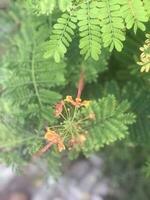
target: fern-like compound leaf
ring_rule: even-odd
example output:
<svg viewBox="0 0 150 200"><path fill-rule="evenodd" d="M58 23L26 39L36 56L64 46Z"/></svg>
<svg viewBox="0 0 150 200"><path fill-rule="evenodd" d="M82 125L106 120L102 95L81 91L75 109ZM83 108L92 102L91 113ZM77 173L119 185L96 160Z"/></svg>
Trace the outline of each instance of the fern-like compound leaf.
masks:
<svg viewBox="0 0 150 200"><path fill-rule="evenodd" d="M50 0L52 1L46 0L41 0L43 1L39 0L25 0L26 4L29 8L30 9L37 15L48 15L52 13L56 5L56 0Z"/></svg>
<svg viewBox="0 0 150 200"><path fill-rule="evenodd" d="M111 52L114 47L117 51L121 51L123 47L122 41L126 40L125 39L124 32L123 33L124 25L123 19L122 19L120 10L121 8L117 0L103 0L98 3L99 9L100 7L99 16L102 22L102 35L104 46L105 47L109 47Z"/></svg>
<svg viewBox="0 0 150 200"><path fill-rule="evenodd" d="M147 13L148 18L150 18L150 1L148 0L144 0L142 1L145 9Z"/></svg>
<svg viewBox="0 0 150 200"><path fill-rule="evenodd" d="M97 16L98 16L98 12L97 3L95 2L87 1L82 4L81 5L77 15L79 21L78 26L79 26L80 36L81 37L79 46L81 50L80 51L81 55L85 55L85 59L86 59L91 56L94 60L98 60L99 59L99 55L101 52L101 43L100 34L101 36L100 29L100 22Z"/></svg>
<svg viewBox="0 0 150 200"><path fill-rule="evenodd" d="M129 104L126 100L121 103L119 105L116 99L113 95L107 95L109 96L103 98L92 104L92 109L95 114L95 121L90 129L88 130L89 134L89 138L87 141L87 149L85 146L85 152L87 151L98 150L105 145L109 144L116 141L116 140L125 138L129 133L128 130L128 125L134 123L135 119L135 116L131 113L127 112L129 108Z"/></svg>
<svg viewBox="0 0 150 200"><path fill-rule="evenodd" d="M53 111L52 106L55 102L61 98L60 92L55 92L54 88L64 84L64 71L65 65L62 61L60 65L51 60L43 58L43 53L41 50L41 44L48 36L50 32L43 33L42 35L40 28L36 31L37 23L31 25L31 21L30 17L26 17L26 22L24 18L24 24L21 28L21 30L15 37L11 39L12 43L12 48L10 48L10 52L8 54L4 59L7 64L5 67L5 69L9 75L3 85L5 89L3 95L7 102L9 98L13 105L15 105L20 108L20 112L22 112L24 117L28 119L32 125L32 120L35 120L35 125L38 130L40 124L39 121L49 121L53 116ZM41 20L39 23L42 24L43 21ZM45 30L47 30L45 26Z"/></svg>
<svg viewBox="0 0 150 200"><path fill-rule="evenodd" d="M48 15L52 14L55 9L58 8L62 11L64 12L65 11L70 8L72 4L72 0L25 0L26 3L29 8L30 9L37 15Z"/></svg>
<svg viewBox="0 0 150 200"><path fill-rule="evenodd" d="M124 17L127 29L131 29L133 26L135 34L138 28L142 30L143 31L145 30L145 26L143 22L147 22L148 21L148 17L146 16L147 14L145 10L141 0L124 0L120 1L120 2L122 6L121 9L123 17Z"/></svg>
<svg viewBox="0 0 150 200"><path fill-rule="evenodd" d="M72 6L72 0L58 0L58 3L60 10L64 12L65 11Z"/></svg>
<svg viewBox="0 0 150 200"><path fill-rule="evenodd" d="M138 29L145 30L145 23L149 20L150 16L150 4L149 0L121 0L123 1L115 0L50 0L23 0L26 1L29 8L39 15L49 15L53 13L58 10L62 11L63 13L54 26L50 37L50 41L46 42L45 47L45 58L54 57L55 61L58 62L63 58L73 38L75 26L77 22L79 30L79 42L80 54L87 58L91 57L95 60L98 60L101 52L101 47L108 47L111 52L114 48L119 52L122 50L125 37L126 28L131 30L133 27L135 34Z"/></svg>
<svg viewBox="0 0 150 200"><path fill-rule="evenodd" d="M70 13L66 14L67 13L63 14L62 14L61 18L58 19L56 24L54 26L50 40L50 41L47 42L46 47L47 51L45 54L45 58L51 57L55 57L54 58L56 62L60 62L60 59L64 57L64 55L67 51L67 47L68 48L71 41L72 41L72 37L74 34L74 30L76 27L75 23L76 21L76 17L72 16L74 15Z"/></svg>

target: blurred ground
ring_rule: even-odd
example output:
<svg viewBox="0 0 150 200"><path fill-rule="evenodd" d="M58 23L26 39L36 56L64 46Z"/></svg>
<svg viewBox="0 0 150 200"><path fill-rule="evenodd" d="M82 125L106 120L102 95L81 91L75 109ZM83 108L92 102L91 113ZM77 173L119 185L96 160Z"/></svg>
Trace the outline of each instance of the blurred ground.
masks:
<svg viewBox="0 0 150 200"><path fill-rule="evenodd" d="M101 159L97 156L93 156L88 160L79 160L70 165L65 171L63 176L58 179L57 181L50 177L46 180L39 179L37 169L32 166L24 176L15 176L10 169L3 166L0 167L0 200L60 200L111 200L115 200L119 198L114 197L114 192L111 188L111 181L102 175L102 167L103 163Z"/></svg>
<svg viewBox="0 0 150 200"><path fill-rule="evenodd" d="M0 9L5 9L7 6L9 2L9 0L0 0Z"/></svg>

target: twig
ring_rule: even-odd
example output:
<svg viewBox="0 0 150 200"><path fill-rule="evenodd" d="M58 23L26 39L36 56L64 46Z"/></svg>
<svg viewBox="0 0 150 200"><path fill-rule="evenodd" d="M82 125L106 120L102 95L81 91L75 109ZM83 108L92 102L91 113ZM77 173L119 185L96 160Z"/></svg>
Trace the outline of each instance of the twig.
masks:
<svg viewBox="0 0 150 200"><path fill-rule="evenodd" d="M80 77L78 84L77 97L78 98L80 98L84 87L84 72L82 71L81 70Z"/></svg>
<svg viewBox="0 0 150 200"><path fill-rule="evenodd" d="M48 151L53 144L54 143L50 142L41 149L34 154L33 157L34 158L42 156L44 153Z"/></svg>

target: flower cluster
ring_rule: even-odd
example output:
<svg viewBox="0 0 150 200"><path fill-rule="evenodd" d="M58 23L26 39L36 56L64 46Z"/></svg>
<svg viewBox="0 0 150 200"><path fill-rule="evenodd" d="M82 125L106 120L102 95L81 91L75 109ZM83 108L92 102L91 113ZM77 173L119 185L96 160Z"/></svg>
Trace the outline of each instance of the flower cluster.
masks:
<svg viewBox="0 0 150 200"><path fill-rule="evenodd" d="M72 96L66 96L66 99L63 101L65 101L72 104L73 106L78 107L84 106L87 107L90 105L90 101L85 100L83 101L79 98L75 98L77 99L73 100Z"/></svg>
<svg viewBox="0 0 150 200"><path fill-rule="evenodd" d="M45 136L44 137L48 144L39 152L45 152L45 148L47 151L52 145L56 146L57 150L61 152L66 149L70 150L78 148L82 149L82 148L84 144L87 139L87 135L88 131L86 129L86 125L87 121L91 122L89 121L95 120L95 114L88 108L90 108L90 104L91 102L87 100L83 100L83 101L79 98L77 98L73 99L72 96L66 96L66 98L55 105L54 116L58 118L58 124L51 127L46 128ZM85 108L87 112L82 112ZM45 147L47 146L48 148Z"/></svg>
<svg viewBox="0 0 150 200"><path fill-rule="evenodd" d="M85 72L81 71L79 80L78 85L77 95L75 99L74 100L72 96L68 96L63 100L62 100L55 105L54 114L54 115L58 120L58 121L57 125L51 126L53 127L46 128L46 130L44 138L47 142L47 143L42 149L37 152L37 155L41 155L47 151L51 146L55 145L57 149L60 153L61 152L66 149L70 150L77 149L82 149L87 139L88 135L88 126L87 128L88 123L96 119L96 117L92 110L90 106L91 102L87 100L83 100L80 98L82 91L84 87L84 73Z"/></svg>

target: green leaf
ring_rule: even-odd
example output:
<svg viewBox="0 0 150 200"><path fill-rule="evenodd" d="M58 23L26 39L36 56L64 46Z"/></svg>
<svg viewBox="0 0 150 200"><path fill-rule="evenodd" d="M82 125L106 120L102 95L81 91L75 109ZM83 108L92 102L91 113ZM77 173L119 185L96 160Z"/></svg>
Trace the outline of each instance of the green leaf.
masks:
<svg viewBox="0 0 150 200"><path fill-rule="evenodd" d="M71 36L74 34L74 30L76 27L75 22L74 24L75 18L72 13L68 13L70 14L62 14L61 18L58 19L56 24L53 27L53 31L49 41L45 43L45 51L46 51L44 55L45 58L54 57L55 60L58 64L64 56L67 51L67 47L69 47L69 45L72 40Z"/></svg>
<svg viewBox="0 0 150 200"><path fill-rule="evenodd" d="M100 22L97 18L98 11L97 6L98 5L94 2L87 1L87 2L80 5L80 9L78 10L77 15L79 21L78 23L80 34L81 39L80 40L79 48L81 49L80 52L81 55L85 55L85 60L89 58L91 56L94 60L98 60L99 59L99 55L101 52L101 42L100 35L101 37L100 30Z"/></svg>
<svg viewBox="0 0 150 200"><path fill-rule="evenodd" d="M127 0L123 0L120 2L122 6L121 7L121 11L125 21L127 29L129 29L133 27L134 28L134 32L136 33L138 28L144 31L145 30L145 26L143 22L147 22L148 21L148 17L145 15L147 15L144 9L144 7L141 0L133 0L129 1Z"/></svg>
<svg viewBox="0 0 150 200"><path fill-rule="evenodd" d="M98 100L91 103L91 107L90 108L95 115L95 120L88 130L87 142L83 150L85 153L97 150L102 147L116 141L117 140L124 139L129 133L128 126L129 124L133 124L135 122L135 118L134 114L128 112L129 104L127 101L123 101L123 102L119 104L116 99L113 95L108 95L108 96Z"/></svg>
<svg viewBox="0 0 150 200"><path fill-rule="evenodd" d="M99 17L102 21L102 25L101 23L102 29L102 37L104 45L104 47L109 47L110 51L112 51L114 47L115 47L117 51L121 51L123 47L122 42L123 41L125 40L124 33L123 28L124 30L124 24L120 10L121 8L118 1L110 0L103 0L103 1L98 3L99 11Z"/></svg>

